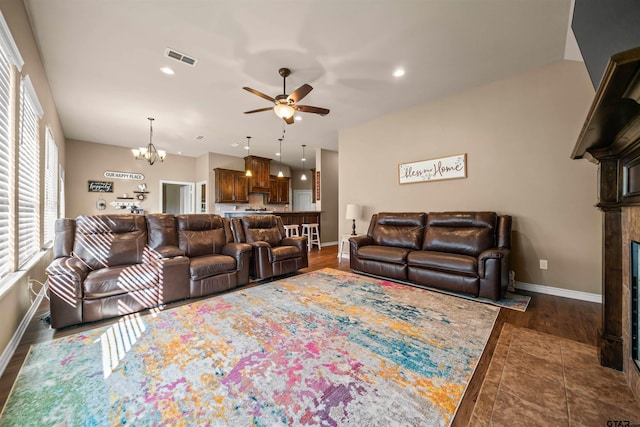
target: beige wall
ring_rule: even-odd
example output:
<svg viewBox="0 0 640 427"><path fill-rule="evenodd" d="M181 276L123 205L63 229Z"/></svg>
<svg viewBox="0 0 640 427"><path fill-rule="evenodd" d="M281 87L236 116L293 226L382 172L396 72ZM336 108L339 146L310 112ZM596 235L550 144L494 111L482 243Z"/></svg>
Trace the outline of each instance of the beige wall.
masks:
<svg viewBox="0 0 640 427"><path fill-rule="evenodd" d="M583 62L561 61L540 69L469 90L462 93L384 117L341 132L339 136L340 213L349 202L364 205L363 218L357 221L358 230L366 230L371 214L381 211L417 211L490 210L513 216L512 266L518 281L597 294L601 294L601 215L596 208L596 167L585 161L572 161L569 157L594 96L594 92ZM398 163L436 158L467 152L468 179L398 185ZM350 225L340 216L340 231L348 232ZM539 269L539 259L547 259L550 267L545 271Z"/></svg>
<svg viewBox="0 0 640 427"><path fill-rule="evenodd" d="M15 76L18 85L20 78L29 76L44 112L43 116L40 121L40 150L41 164L44 164L45 152L45 138L47 126L49 127L57 144L60 164L64 167L65 161L65 137L61 126L56 108L24 6L23 1L9 0L0 0L0 10L7 24L24 62L20 75ZM28 278L44 281L44 270L50 259L51 255L50 251L44 251L41 255L40 261L11 275L4 281L0 291L0 351L4 350L27 312L31 304L31 298L28 288ZM17 130L19 117L15 115L14 120L14 125ZM42 202L40 215L43 219L44 202ZM43 186L44 178L41 169L40 181ZM44 201L44 192L40 191L41 201ZM39 286L35 285L34 289L38 290ZM18 97L18 89L14 96Z"/></svg>
<svg viewBox="0 0 640 427"><path fill-rule="evenodd" d="M320 200L316 202L317 209L322 211L321 218L321 234L320 238L322 243L338 242L338 205L339 169L338 153L333 151L319 149L316 153L316 158L319 159L316 163L317 168L320 172L321 179L320 190L321 196Z"/></svg>
<svg viewBox="0 0 640 427"><path fill-rule="evenodd" d="M196 183L196 158L169 154L164 162L160 162L150 165L145 161L134 159L130 149L117 146L80 141L69 139L67 143L67 164L66 177L67 217L74 218L79 215L89 215L109 213L120 213L123 212L109 205L103 212L96 208L96 202L102 198L108 203L114 201L125 193L131 196L141 182L147 183L147 199L141 202L140 207L146 211L152 213L161 211L160 202L160 180ZM88 180L107 181L114 181L114 193L88 193ZM104 171L114 171L140 173L145 176L143 181L112 179L104 177Z"/></svg>

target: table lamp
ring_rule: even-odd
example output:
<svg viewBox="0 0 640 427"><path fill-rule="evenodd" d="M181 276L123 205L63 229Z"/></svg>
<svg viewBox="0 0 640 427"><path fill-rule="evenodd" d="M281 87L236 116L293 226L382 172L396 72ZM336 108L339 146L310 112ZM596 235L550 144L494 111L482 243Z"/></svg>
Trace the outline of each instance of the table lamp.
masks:
<svg viewBox="0 0 640 427"><path fill-rule="evenodd" d="M347 204L346 209L346 218L347 220L351 219L353 221L352 224L352 231L351 235L355 236L356 234L356 224L355 222L357 218L359 218L361 211L361 206L357 204Z"/></svg>

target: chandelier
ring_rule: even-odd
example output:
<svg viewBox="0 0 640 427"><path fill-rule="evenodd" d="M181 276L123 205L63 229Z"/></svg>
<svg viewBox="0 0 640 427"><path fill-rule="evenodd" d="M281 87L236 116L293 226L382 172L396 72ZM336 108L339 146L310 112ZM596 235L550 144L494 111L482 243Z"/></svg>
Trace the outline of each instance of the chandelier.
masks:
<svg viewBox="0 0 640 427"><path fill-rule="evenodd" d="M152 165L157 161L163 162L166 157L166 151L162 150L158 150L152 142L153 133L153 129L152 125L154 118L150 117L148 119L150 123L150 131L149 144L145 147L140 147L136 149L132 149L132 152L136 160L145 160L150 164L148 165Z"/></svg>

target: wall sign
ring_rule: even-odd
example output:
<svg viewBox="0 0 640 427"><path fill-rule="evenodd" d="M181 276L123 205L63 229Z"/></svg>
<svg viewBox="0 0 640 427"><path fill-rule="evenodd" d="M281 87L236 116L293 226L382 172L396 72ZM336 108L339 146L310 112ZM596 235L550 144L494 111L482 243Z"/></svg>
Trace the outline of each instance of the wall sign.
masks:
<svg viewBox="0 0 640 427"><path fill-rule="evenodd" d="M95 181L89 180L88 183L88 192L109 193L113 193L113 181Z"/></svg>
<svg viewBox="0 0 640 427"><path fill-rule="evenodd" d="M458 155L408 163L401 163L398 167L398 173L399 183L402 184L449 179L466 178L466 153Z"/></svg>
<svg viewBox="0 0 640 427"><path fill-rule="evenodd" d="M320 190L320 171L316 171L315 181L316 185L316 200L320 200L321 191Z"/></svg>
<svg viewBox="0 0 640 427"><path fill-rule="evenodd" d="M110 171L105 171L103 175L107 178L117 179L130 180L144 180L144 175L139 173L124 172Z"/></svg>

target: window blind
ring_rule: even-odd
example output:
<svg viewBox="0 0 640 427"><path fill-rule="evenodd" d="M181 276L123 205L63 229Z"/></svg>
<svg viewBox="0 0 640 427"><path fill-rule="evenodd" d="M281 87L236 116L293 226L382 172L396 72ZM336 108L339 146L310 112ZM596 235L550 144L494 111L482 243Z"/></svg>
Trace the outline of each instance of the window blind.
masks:
<svg viewBox="0 0 640 427"><path fill-rule="evenodd" d="M58 185L58 150L50 128L47 128L46 135L46 158L44 182L45 201L44 218L44 245L46 246L53 242L55 231L55 221L58 216L58 205L57 201Z"/></svg>
<svg viewBox="0 0 640 427"><path fill-rule="evenodd" d="M23 266L39 249L39 150L39 144L38 131L39 127L38 102L29 80L25 78L21 83L19 136L18 165L18 216L17 220L18 258L18 267Z"/></svg>
<svg viewBox="0 0 640 427"><path fill-rule="evenodd" d="M4 53L3 49L0 49L0 280L11 271L10 258L10 225L9 221L10 203L9 195L10 175L10 150L10 84L11 80L10 73L10 64L7 57Z"/></svg>

